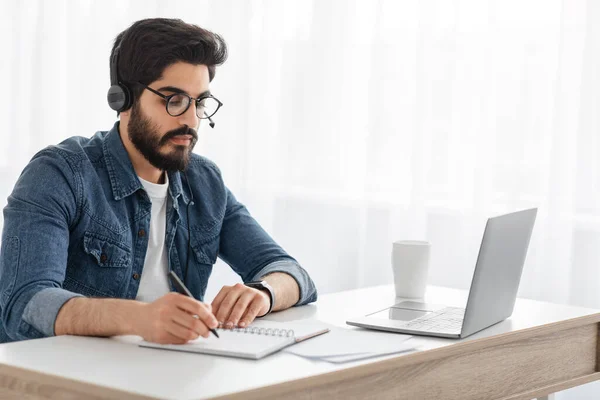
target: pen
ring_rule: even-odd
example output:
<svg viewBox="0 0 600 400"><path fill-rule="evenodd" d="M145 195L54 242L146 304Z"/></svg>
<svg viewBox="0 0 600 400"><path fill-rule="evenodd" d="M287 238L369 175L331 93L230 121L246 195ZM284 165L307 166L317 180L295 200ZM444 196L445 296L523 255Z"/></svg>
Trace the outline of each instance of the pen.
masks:
<svg viewBox="0 0 600 400"><path fill-rule="evenodd" d="M180 293L188 296L189 297L194 298L189 290L174 272L172 269L168 274L168 276L175 287ZM219 338L219 336L215 329L213 329L209 328L212 333L218 338Z"/></svg>

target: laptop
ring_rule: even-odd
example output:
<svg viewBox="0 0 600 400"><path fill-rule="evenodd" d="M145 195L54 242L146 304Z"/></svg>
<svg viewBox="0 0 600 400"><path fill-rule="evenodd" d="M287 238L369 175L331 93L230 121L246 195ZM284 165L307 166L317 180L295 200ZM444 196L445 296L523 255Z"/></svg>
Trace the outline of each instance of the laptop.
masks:
<svg viewBox="0 0 600 400"><path fill-rule="evenodd" d="M347 324L365 328L410 334L450 338L464 338L504 320L512 315L523 268L538 208L534 208L487 219L467 302L466 308L449 307L414 301L404 301L362 317L348 320Z"/></svg>

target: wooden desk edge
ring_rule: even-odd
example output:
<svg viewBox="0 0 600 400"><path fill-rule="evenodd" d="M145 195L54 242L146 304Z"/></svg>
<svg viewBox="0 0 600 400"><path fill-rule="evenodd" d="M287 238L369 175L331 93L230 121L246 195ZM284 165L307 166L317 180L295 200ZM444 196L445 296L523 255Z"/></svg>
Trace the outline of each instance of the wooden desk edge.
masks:
<svg viewBox="0 0 600 400"><path fill-rule="evenodd" d="M600 313L588 315L493 336L461 342L444 347L403 355L393 358L309 377L242 392L210 398L214 400L227 399L248 399L277 397L284 392L300 392L306 388L333 384L337 382L358 380L368 375L372 376L392 370L460 355L466 352L472 353L481 350L521 341L585 326L596 325L597 334L595 339L596 343L596 372L585 376L579 377L557 384L535 389L524 394L504 397L505 400L531 399L600 379L598 363L600 359L600 330L598 326L600 322Z"/></svg>

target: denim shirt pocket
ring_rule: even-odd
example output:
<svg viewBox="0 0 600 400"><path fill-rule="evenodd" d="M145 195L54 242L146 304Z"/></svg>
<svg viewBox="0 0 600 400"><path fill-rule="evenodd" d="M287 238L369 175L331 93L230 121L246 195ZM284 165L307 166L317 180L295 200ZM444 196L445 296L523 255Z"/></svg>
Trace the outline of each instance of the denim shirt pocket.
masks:
<svg viewBox="0 0 600 400"><path fill-rule="evenodd" d="M207 230L206 226L200 227L201 226L192 227L191 236L191 245L196 272L199 279L197 289L202 299L207 287L208 280L212 272L213 265L215 264L219 251L220 226L215 224Z"/></svg>
<svg viewBox="0 0 600 400"><path fill-rule="evenodd" d="M132 260L131 250L117 239L101 234L89 231L84 233L83 242L83 252L87 255L76 265L70 265L63 285L65 289L88 296L101 297L123 297L128 281L127 279Z"/></svg>
<svg viewBox="0 0 600 400"><path fill-rule="evenodd" d="M88 232L86 232L84 236L84 248L85 252L95 258L98 265L101 267L123 268L129 266L131 262L131 251L117 241L106 236Z"/></svg>

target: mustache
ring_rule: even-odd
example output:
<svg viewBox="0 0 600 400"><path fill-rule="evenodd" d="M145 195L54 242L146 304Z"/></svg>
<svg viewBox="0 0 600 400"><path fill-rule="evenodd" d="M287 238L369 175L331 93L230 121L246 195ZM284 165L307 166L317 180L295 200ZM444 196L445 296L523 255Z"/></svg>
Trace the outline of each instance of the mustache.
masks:
<svg viewBox="0 0 600 400"><path fill-rule="evenodd" d="M162 145L172 138L179 136L183 136L188 135L193 137L192 141L195 142L197 141L198 137L196 130L192 128L186 127L188 126L183 126L183 127L173 130L169 131L162 137L160 141L160 145Z"/></svg>

